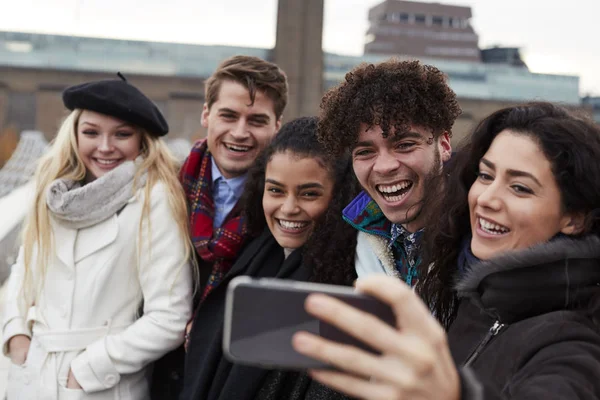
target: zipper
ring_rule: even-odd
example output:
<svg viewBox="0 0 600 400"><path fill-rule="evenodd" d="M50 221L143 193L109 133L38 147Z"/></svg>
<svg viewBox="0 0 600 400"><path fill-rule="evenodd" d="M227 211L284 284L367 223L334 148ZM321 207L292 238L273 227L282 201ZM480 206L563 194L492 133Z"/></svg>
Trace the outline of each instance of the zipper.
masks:
<svg viewBox="0 0 600 400"><path fill-rule="evenodd" d="M491 327L486 335L473 351L463 365L464 367L468 367L474 362L484 349L494 337L498 335L505 326L506 325L499 322L501 321L496 320L492 327Z"/></svg>

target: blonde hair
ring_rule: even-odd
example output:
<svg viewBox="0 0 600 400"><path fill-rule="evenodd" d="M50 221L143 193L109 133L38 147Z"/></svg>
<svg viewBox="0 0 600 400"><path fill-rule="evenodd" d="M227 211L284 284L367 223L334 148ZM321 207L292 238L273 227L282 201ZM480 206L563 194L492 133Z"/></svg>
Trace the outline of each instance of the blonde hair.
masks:
<svg viewBox="0 0 600 400"><path fill-rule="evenodd" d="M68 179L80 181L86 177L86 168L78 153L77 134L76 136L78 122L83 110L75 108L63 122L49 150L39 162L35 175L35 192L33 206L25 221L23 235L24 264L25 270L22 289L24 306L34 304L41 293L45 279L46 269L54 248L54 242L46 200L47 187L56 179ZM177 223L179 232L185 243L185 266L188 261L192 263L193 277L196 282L198 273L193 256L194 252L192 243L190 239L185 194L178 178L179 164L166 145L160 138L153 136L142 130L140 155L144 158L142 164L138 167L134 180L134 187L144 172L147 172L147 180L144 189L144 200L138 234L138 262L140 258L144 221L147 221L148 240L150 240L150 196L152 188L158 181L165 185L170 208ZM37 270L39 279L33 280L34 270ZM33 265L34 257L37 262Z"/></svg>

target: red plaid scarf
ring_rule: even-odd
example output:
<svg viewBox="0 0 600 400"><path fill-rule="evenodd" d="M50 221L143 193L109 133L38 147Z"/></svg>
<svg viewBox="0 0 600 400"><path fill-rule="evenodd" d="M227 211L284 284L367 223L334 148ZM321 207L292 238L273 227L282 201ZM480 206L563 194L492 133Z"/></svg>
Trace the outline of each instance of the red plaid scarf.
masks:
<svg viewBox="0 0 600 400"><path fill-rule="evenodd" d="M245 220L241 215L239 204L238 203L226 218L222 226L213 230L213 221L215 208L212 192L211 159L206 140L201 140L195 144L180 171L180 180L183 186L188 203L190 216L190 230L192 241L199 255L204 261L212 264L212 269L208 278L206 286L202 294L201 301L220 283L223 277L230 269L237 257L245 241L248 237L248 232Z"/></svg>

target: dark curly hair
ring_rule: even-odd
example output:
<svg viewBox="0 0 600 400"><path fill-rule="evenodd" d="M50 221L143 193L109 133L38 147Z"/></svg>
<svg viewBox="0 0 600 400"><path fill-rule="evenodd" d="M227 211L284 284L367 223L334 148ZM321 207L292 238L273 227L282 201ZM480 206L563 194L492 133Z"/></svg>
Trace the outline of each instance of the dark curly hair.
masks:
<svg viewBox="0 0 600 400"><path fill-rule="evenodd" d="M402 61L392 59L378 64L362 64L346 74L344 81L327 92L322 99L318 138L332 154L337 154L353 148L357 140L360 124L364 123L368 126L380 125L385 138L393 130L397 136L405 132L411 124L429 128L433 133L433 139L437 139L444 131L451 135L451 130L455 120L461 112L455 94L447 83L446 76L435 67L422 64L418 61Z"/></svg>
<svg viewBox="0 0 600 400"><path fill-rule="evenodd" d="M243 195L242 202L250 233L255 236L261 234L267 226L262 202L265 185L265 173L267 165L275 154L289 151L301 157L317 158L329 172L334 181L333 197L326 212L317 222L314 231L303 248L303 263L312 270L312 280L316 282L349 285L356 279L355 266L356 230L342 220L342 210L359 193L359 187L352 170L348 151L339 157L330 157L316 138L317 124L317 117L304 117L296 119L285 124L270 144L259 156L256 162L250 170Z"/></svg>
<svg viewBox="0 0 600 400"><path fill-rule="evenodd" d="M543 102L537 102L502 109L485 118L476 128L471 137L466 138L441 175L437 187L443 189L439 196L428 196L428 219L425 224L426 234L424 238L423 249L425 257L420 274L417 290L444 326L449 326L455 315L458 302L453 289L458 268L457 263L463 240L471 234L468 200L468 192L476 179L480 161L498 134L507 129L529 137L536 141L549 161L561 195L562 207L565 212L583 213L586 217L581 235L600 234L600 216L597 212L600 202L600 128L587 118L578 116L559 106Z"/></svg>

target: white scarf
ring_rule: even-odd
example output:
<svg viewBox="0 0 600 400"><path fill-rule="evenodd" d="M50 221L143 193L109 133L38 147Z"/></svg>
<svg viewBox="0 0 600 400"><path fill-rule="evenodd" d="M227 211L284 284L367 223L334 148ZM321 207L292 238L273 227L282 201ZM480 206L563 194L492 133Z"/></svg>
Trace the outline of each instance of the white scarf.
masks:
<svg viewBox="0 0 600 400"><path fill-rule="evenodd" d="M96 224L108 218L121 210L136 192L139 188L144 187L147 177L147 173L142 174L136 183L138 187L134 187L134 178L136 170L143 160L140 156L134 161L127 161L105 174L91 182L82 186L81 182L67 179L57 179L50 184L47 190L47 205L56 220L68 227L76 229L85 228Z"/></svg>

